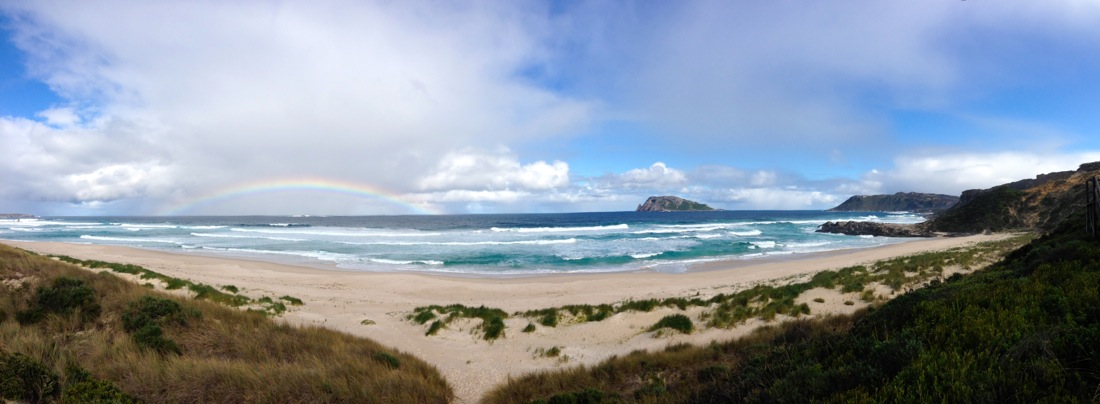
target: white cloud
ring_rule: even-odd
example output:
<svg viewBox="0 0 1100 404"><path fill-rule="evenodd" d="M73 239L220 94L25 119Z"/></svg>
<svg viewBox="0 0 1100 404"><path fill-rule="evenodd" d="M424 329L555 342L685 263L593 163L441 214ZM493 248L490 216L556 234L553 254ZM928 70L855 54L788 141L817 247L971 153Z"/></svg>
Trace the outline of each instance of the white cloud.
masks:
<svg viewBox="0 0 1100 404"><path fill-rule="evenodd" d="M820 191L796 189L772 188L739 188L728 190L714 195L714 200L722 202L736 209L759 210L796 210L819 209L835 206L844 200L840 196Z"/></svg>
<svg viewBox="0 0 1100 404"><path fill-rule="evenodd" d="M486 147L569 135L589 123L593 103L546 90L518 74L543 53L542 15L517 4L335 2L101 2L60 1L3 4L8 15L17 15L10 28L17 46L28 55L28 70L72 105L40 112L51 127L35 127L32 136L12 128L28 125L17 118L1 118L3 143L18 143L19 151L4 149L26 164L16 164L4 187L7 196L77 200L90 195L128 195L133 198L154 197L146 189L128 193L104 192L91 181L74 181L90 189L41 193L38 182L54 183L70 175L87 175L126 163L143 167L153 160L174 167L157 173L184 199L230 184L269 178L311 176L365 184L398 192L414 192L419 181L435 171L437 162L451 150ZM560 162L535 162L491 184L539 189L567 184L567 166Z"/></svg>
<svg viewBox="0 0 1100 404"><path fill-rule="evenodd" d="M940 193L958 195L964 190L990 187L1023 179L1033 178L1038 174L1060 171L1074 171L1080 164L1100 160L1100 152L1058 153L1001 152L997 153L968 153L946 154L934 156L905 156L897 158L892 169L884 170L875 170L864 175L864 182L881 183L885 192L907 191Z"/></svg>
<svg viewBox="0 0 1100 404"><path fill-rule="evenodd" d="M72 108L51 108L40 112L36 115L46 119L47 124L54 126L59 126L63 127L72 126L80 123L81 119Z"/></svg>
<svg viewBox="0 0 1100 404"><path fill-rule="evenodd" d="M81 127L58 128L27 119L0 118L0 171L5 173L4 187L0 187L0 198L39 201L94 202L108 202L123 198L160 196L169 189L175 169L170 162L171 154L166 148L169 144L155 145L149 143L146 137L154 129L116 120L102 119Z"/></svg>
<svg viewBox="0 0 1100 404"><path fill-rule="evenodd" d="M420 190L428 191L451 190L494 191L519 190L546 190L569 186L569 167L567 163L559 161L552 162L538 161L524 165L520 163L515 155L506 149L502 149L495 152L481 152L470 149L459 151L446 154L437 166L434 171L419 181Z"/></svg>
<svg viewBox="0 0 1100 404"><path fill-rule="evenodd" d="M668 190L672 188L684 185L688 179L683 171L668 167L664 162L656 162L647 168L640 168L632 169L620 174L601 177L601 182L607 186L618 188L637 189Z"/></svg>

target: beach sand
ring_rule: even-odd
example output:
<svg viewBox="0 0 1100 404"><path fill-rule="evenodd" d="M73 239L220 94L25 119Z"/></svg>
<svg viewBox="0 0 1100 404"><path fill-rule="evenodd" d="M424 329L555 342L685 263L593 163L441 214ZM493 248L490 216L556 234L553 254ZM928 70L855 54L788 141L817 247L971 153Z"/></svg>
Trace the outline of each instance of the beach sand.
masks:
<svg viewBox="0 0 1100 404"><path fill-rule="evenodd" d="M555 328L539 326L533 333L520 332L532 320L514 316L506 320L506 336L489 343L474 329L481 320L457 321L434 336L424 336L427 327L405 319L417 306L459 304L500 308L509 313L574 304L604 304L636 299L697 296L705 299L719 293L733 293L763 282L780 282L818 272L928 251L940 250L1008 237L1004 235L977 235L967 237L923 239L873 248L838 251L777 260L760 259L713 262L694 267L686 273L673 274L645 271L620 273L555 275L509 278L477 278L419 274L357 272L100 245L4 241L0 242L38 253L139 265L163 274L214 286L233 285L250 297L289 295L301 299L305 305L292 307L282 318L292 324L317 325L372 339L414 355L438 367L454 388L459 402L476 402L485 392L510 378L533 372L581 365L592 365L610 357L638 350L654 350L678 343L704 344L745 335L764 323L756 319L734 329L705 329L688 335L666 332L659 336L645 330L665 315L680 312L674 309L658 309L648 313L620 313L603 321L571 324L566 318ZM855 293L843 295L839 291L814 289L801 296L798 301L808 303L814 316L852 312L866 305ZM549 358L541 353L556 346L561 355ZM696 320L702 308L688 309L687 315Z"/></svg>

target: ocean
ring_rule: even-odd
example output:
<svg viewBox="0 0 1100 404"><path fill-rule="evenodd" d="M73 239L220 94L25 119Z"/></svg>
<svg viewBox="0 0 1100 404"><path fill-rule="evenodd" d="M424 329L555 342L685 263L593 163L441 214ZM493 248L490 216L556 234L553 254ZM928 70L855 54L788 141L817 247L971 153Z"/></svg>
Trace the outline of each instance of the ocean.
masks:
<svg viewBox="0 0 1100 404"><path fill-rule="evenodd" d="M646 268L664 272L683 272L694 264L720 260L745 260L901 243L906 239L814 233L824 221L851 220L914 224L925 220L922 215L906 212L716 211L712 212L621 212L532 214L370 216L57 217L0 221L0 239L115 245L183 253L203 254L359 271L399 272L404 271L480 275L513 275L631 271Z"/></svg>

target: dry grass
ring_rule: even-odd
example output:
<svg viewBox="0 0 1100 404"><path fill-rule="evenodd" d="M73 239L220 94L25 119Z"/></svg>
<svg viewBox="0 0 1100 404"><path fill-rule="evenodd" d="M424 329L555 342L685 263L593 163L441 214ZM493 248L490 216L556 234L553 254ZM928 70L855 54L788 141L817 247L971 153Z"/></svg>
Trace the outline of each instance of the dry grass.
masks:
<svg viewBox="0 0 1100 404"><path fill-rule="evenodd" d="M65 369L74 365L87 369L94 378L112 383L135 398L151 402L448 402L454 397L450 387L436 369L414 357L363 339L317 327L300 328L279 323L261 315L227 308L211 302L190 300L161 294L124 281L108 273L92 273L60 262L0 245L0 350L1 354L23 353L60 376L62 387L67 383ZM176 301L185 309L199 313L184 324L165 324L163 335L179 344L181 354L163 354L140 347L122 327L121 313L146 294ZM91 322L81 321L79 313L51 314L36 324L19 324L12 315L31 306L37 290L61 276L76 278L93 288L103 313Z"/></svg>

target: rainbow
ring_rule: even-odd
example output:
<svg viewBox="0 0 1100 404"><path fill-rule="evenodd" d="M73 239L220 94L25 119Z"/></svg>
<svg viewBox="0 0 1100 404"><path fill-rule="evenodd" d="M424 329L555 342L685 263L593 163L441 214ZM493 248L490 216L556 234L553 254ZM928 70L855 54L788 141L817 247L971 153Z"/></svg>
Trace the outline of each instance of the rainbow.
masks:
<svg viewBox="0 0 1100 404"><path fill-rule="evenodd" d="M199 207L244 196L285 191L316 191L341 194L381 200L391 204L405 208L415 214L439 215L443 213L428 206L403 199L399 194L378 188L350 182L319 178L286 178L284 179L271 179L233 185L203 196L197 197L170 207L162 211L161 215L179 215L193 210Z"/></svg>

